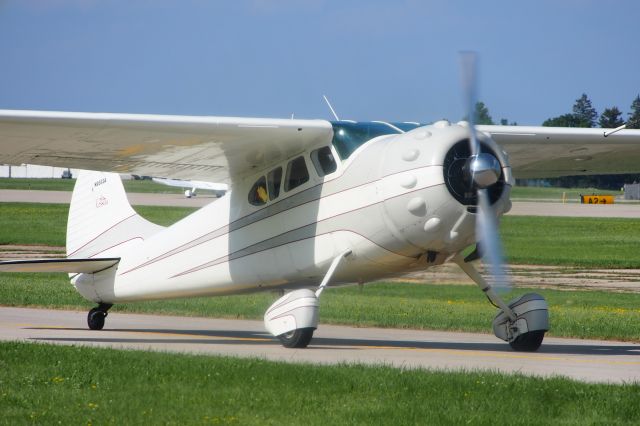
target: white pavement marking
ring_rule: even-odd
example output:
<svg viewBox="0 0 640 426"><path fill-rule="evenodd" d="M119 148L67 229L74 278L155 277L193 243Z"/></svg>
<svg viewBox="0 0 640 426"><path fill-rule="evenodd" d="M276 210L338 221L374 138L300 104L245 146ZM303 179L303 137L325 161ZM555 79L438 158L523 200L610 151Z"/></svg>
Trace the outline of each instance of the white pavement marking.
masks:
<svg viewBox="0 0 640 426"><path fill-rule="evenodd" d="M619 342L552 338L546 338L541 349L534 353L521 353L512 351L507 344L490 335L466 333L366 328L320 325L308 349L286 349L264 331L261 321L231 320L110 313L103 331L91 331L86 328L86 312L4 307L0 309L0 340L22 341L105 347L261 358L278 361L324 364L352 363L446 370L491 370L510 373L515 372L538 376L563 376L587 382L640 382L640 344Z"/></svg>

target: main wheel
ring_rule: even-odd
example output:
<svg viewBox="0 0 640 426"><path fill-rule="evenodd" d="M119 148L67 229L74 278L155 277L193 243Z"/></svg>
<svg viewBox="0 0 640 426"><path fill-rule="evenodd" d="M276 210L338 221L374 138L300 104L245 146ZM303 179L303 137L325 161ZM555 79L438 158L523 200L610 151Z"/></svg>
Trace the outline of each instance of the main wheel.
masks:
<svg viewBox="0 0 640 426"><path fill-rule="evenodd" d="M91 330L100 330L104 328L105 320L107 313L97 308L94 308L89 311L87 318L88 325Z"/></svg>
<svg viewBox="0 0 640 426"><path fill-rule="evenodd" d="M303 348L307 347L312 338L315 328L303 328L301 329L297 329L290 332L279 335L278 337L284 347L289 348Z"/></svg>
<svg viewBox="0 0 640 426"><path fill-rule="evenodd" d="M527 332L517 337L516 339L509 343L512 349L516 351L529 352L533 352L539 349L543 340L545 334L545 330L537 330L535 331Z"/></svg>

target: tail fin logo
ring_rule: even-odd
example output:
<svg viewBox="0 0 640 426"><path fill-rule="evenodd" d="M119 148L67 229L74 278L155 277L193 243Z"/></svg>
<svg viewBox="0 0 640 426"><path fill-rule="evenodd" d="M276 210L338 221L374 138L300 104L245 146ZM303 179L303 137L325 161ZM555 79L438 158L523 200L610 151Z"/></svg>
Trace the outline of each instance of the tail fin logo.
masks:
<svg viewBox="0 0 640 426"><path fill-rule="evenodd" d="M109 202L107 198L101 195L100 197L96 199L96 208L104 207L104 206L108 205Z"/></svg>

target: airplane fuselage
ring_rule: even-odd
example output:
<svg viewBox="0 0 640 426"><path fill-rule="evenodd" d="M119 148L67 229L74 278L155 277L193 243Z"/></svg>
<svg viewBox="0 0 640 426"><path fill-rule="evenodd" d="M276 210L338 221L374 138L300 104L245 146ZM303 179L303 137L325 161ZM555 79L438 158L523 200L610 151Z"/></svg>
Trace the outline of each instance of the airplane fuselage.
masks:
<svg viewBox="0 0 640 426"><path fill-rule="evenodd" d="M308 181L261 205L251 205L248 196L256 179L279 167L286 169L291 158L248 177L229 193L171 226L149 236L129 237L88 257L121 257L119 266L94 274L80 274L72 280L79 292L88 299L106 303L163 298L228 294L282 288L316 287L333 259L346 249L352 252L334 276L332 285L371 281L441 263L475 242L475 210L458 175L464 162L464 151L468 144L469 130L463 126L437 123L407 132L378 136L359 146L330 173L323 176L316 173L309 151L301 152L293 158L304 158L309 175ZM495 153L502 166L502 185L493 200L495 210L499 215L510 209L509 192L513 180L507 160L501 150L488 138L482 142ZM333 157L340 155L332 145Z"/></svg>

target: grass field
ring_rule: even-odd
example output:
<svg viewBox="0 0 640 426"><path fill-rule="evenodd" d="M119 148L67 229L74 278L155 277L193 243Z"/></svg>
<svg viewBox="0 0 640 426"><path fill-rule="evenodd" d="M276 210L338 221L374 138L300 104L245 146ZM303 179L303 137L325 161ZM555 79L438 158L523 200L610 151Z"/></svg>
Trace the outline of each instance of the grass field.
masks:
<svg viewBox="0 0 640 426"><path fill-rule="evenodd" d="M266 361L0 342L0 424L197 424L464 424L640 424L639 385L590 385L562 379L539 379L491 373L444 373L402 370L384 367L342 366L329 367L275 363ZM331 289L323 293L320 322L369 326L490 332L490 325L495 311L476 287L466 286L381 283L366 286ZM633 259L640 233L631 220L505 217L502 230L509 259L517 262L591 266L640 267L640 257ZM614 339L640 342L640 294L624 294L593 291L567 291L537 290L549 300L552 329L548 335L569 337ZM64 245L67 206L0 203L0 244L33 244ZM278 296L270 292L252 295L188 299L116 305L112 312L137 312L233 318L261 318L267 308ZM64 274L0 274L0 305L41 306L87 310L94 305L78 296ZM188 208L135 207L144 216L157 223L168 225L192 211ZM511 297L529 290L517 289Z"/></svg>
<svg viewBox="0 0 640 426"><path fill-rule="evenodd" d="M494 311L475 287L445 286L424 286L412 284L375 284L361 290L357 287L332 290L323 295L322 322L381 326L474 331L488 331ZM501 229L509 261L524 264L576 265L590 267L640 268L640 259L636 251L640 237L637 221L629 219L554 218L534 217L504 217ZM640 332L636 325L640 322L640 295L597 292L567 292L543 290L550 303L553 327L552 334L558 336L605 338L640 341ZM3 225L0 229L0 244L39 244L64 246L65 226L68 206L55 204L0 203L0 215ZM0 304L48 306L87 309L90 305L75 292L64 275L18 275L2 274L0 278ZM114 309L129 312L153 312L233 318L260 318L276 297L268 293L245 296L180 300L121 305ZM194 210L189 208L136 207L140 213L154 222L167 225Z"/></svg>
<svg viewBox="0 0 640 426"><path fill-rule="evenodd" d="M476 286L434 285L406 283L377 283L360 287L356 286L330 289L323 293L320 312L320 322L327 324L345 324L361 326L482 332L491 332L490 325L496 312ZM614 293L599 291L572 291L516 289L507 298L533 291L543 294L549 303L552 328L549 334L555 336L640 341L640 294ZM111 312L155 313L205 317L262 319L265 311L279 296L271 292L246 295L170 300L115 305ZM88 310L94 305L77 294L64 274L0 274L0 304L7 306L41 306L46 307Z"/></svg>
<svg viewBox="0 0 640 426"><path fill-rule="evenodd" d="M640 226L637 219L615 218L591 218L520 216L507 216L502 218L500 230L508 262L519 264L554 265L568 265L595 268L640 268L640 255L637 250L640 245Z"/></svg>
<svg viewBox="0 0 640 426"><path fill-rule="evenodd" d="M635 424L640 420L639 385L584 384L560 378L544 379L502 374L465 372L449 373L354 365L322 366L288 364L252 359L241 359L15 343L0 343L0 400L1 424L233 424L241 425L430 424Z"/></svg>
<svg viewBox="0 0 640 426"><path fill-rule="evenodd" d="M0 235L0 244L28 244L64 246L66 241L66 227L69 205L65 204L25 203L0 203L0 216L1 220ZM194 208L184 207L135 206L136 211L149 220L163 226L169 225L184 217L194 211Z"/></svg>
<svg viewBox="0 0 640 426"><path fill-rule="evenodd" d="M640 257L636 251L640 240L640 227L637 220L616 218L580 218L507 216L502 218L501 232L509 263L559 265L606 268L640 268ZM66 223L68 212L68 205L54 204L0 203L0 215L2 223L0 230L0 244L38 244L64 246L66 235ZM163 225L168 225L191 213L195 209L183 207L167 207L137 206L136 210L151 221Z"/></svg>

